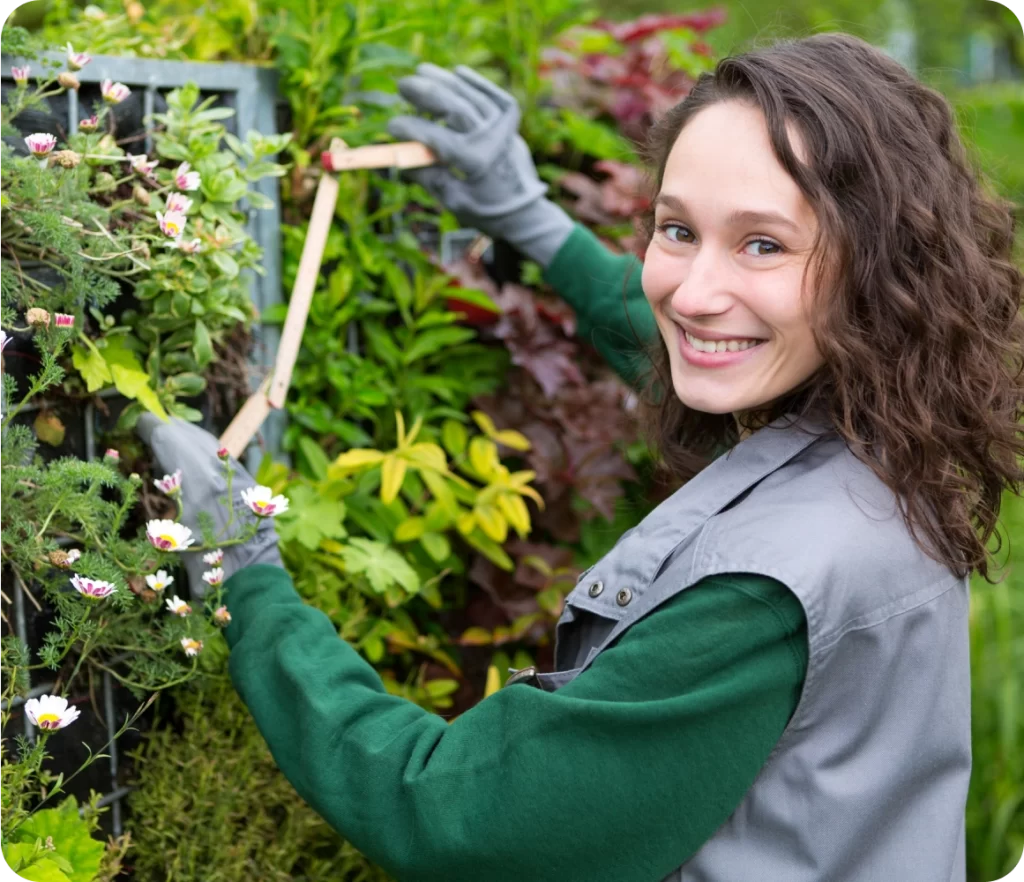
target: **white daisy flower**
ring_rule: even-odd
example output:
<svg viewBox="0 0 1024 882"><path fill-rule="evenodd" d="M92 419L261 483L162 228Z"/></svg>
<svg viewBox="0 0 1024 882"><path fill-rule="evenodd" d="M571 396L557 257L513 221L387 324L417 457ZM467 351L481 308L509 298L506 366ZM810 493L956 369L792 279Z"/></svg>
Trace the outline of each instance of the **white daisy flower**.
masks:
<svg viewBox="0 0 1024 882"><path fill-rule="evenodd" d="M191 611L190 605L175 595L173 598L166 600L166 605L169 611L182 617L189 615Z"/></svg>
<svg viewBox="0 0 1024 882"><path fill-rule="evenodd" d="M258 517L272 517L288 510L288 499L283 495L273 496L273 491L268 487L259 485L242 491L241 496L243 500Z"/></svg>
<svg viewBox="0 0 1024 882"><path fill-rule="evenodd" d="M175 183L179 190L186 191L193 191L199 189L201 182L201 176L199 172L194 171L190 171L190 163L183 161L174 174Z"/></svg>
<svg viewBox="0 0 1024 882"><path fill-rule="evenodd" d="M154 547L162 551L181 551L195 542L190 529L179 523L170 520L160 519L147 522L147 538Z"/></svg>
<svg viewBox="0 0 1024 882"><path fill-rule="evenodd" d="M212 587L216 587L222 584L224 579L224 569L217 567L202 574L202 579Z"/></svg>
<svg viewBox="0 0 1024 882"><path fill-rule="evenodd" d="M215 610L213 614L215 621L220 625L227 625L231 620L231 616L226 607L227 606L222 605Z"/></svg>
<svg viewBox="0 0 1024 882"><path fill-rule="evenodd" d="M181 645L187 656L195 656L203 649L203 643L202 641L187 637L183 637L181 640Z"/></svg>
<svg viewBox="0 0 1024 882"><path fill-rule="evenodd" d="M203 561L211 566L218 566L222 563L224 555L223 549L218 549L203 555Z"/></svg>
<svg viewBox="0 0 1024 882"><path fill-rule="evenodd" d="M37 698L32 698L25 702L25 712L32 723L40 729L55 730L63 728L76 720L81 713L77 708L69 707L67 699L56 695L42 695Z"/></svg>
<svg viewBox="0 0 1024 882"><path fill-rule="evenodd" d="M173 496L180 492L182 478L182 469L177 469L172 475L166 475L161 479L154 479L154 485L166 495Z"/></svg>
<svg viewBox="0 0 1024 882"><path fill-rule="evenodd" d="M75 573L71 578L71 581L76 590L84 596L96 599L103 599L116 591L116 586L111 582L83 577Z"/></svg>
<svg viewBox="0 0 1024 882"><path fill-rule="evenodd" d="M194 201L183 194L175 192L170 194L167 198L166 203L166 210L170 213L175 213L186 214Z"/></svg>
<svg viewBox="0 0 1024 882"><path fill-rule="evenodd" d="M128 97L131 91L128 87L121 83L116 83L109 79L104 79L101 84L101 94L104 100L110 104L116 104L120 103Z"/></svg>
<svg viewBox="0 0 1024 882"><path fill-rule="evenodd" d="M154 574L150 574L145 577L145 580L150 589L156 592L161 592L169 585L174 582L174 578L165 571L161 569Z"/></svg>

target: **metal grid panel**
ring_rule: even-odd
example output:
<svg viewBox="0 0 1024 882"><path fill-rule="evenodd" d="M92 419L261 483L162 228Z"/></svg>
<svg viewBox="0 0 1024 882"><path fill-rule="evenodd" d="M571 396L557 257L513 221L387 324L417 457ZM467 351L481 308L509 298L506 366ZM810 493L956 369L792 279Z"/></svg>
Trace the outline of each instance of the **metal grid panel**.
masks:
<svg viewBox="0 0 1024 882"><path fill-rule="evenodd" d="M233 120L239 138L254 129L265 135L276 134L277 74L273 69L241 64L210 64L96 56L87 67L75 73L81 83L97 84L108 78L143 94L143 119L155 111L158 93L194 82L201 91L219 93L236 111L235 118L224 122L229 129ZM273 208L257 210L242 203L247 215L246 229L262 249L265 274L247 273L252 299L260 313L281 300L280 203L276 178L264 178L253 186L273 202ZM254 328L253 370L250 374L250 389L254 391L276 357L280 333L277 327L258 325ZM120 784L118 747L115 741L108 749L109 788L99 805L111 805L111 830L117 837L123 832L122 799L131 789ZM261 431L266 449L279 455L287 415L281 410L270 413ZM102 674L103 726L109 738L116 730L114 684L109 673ZM98 424L96 408L91 399L84 409L85 456L89 462L97 458L96 437ZM20 640L29 645L25 591L13 590L15 632ZM75 132L82 114L76 91L67 90L67 132ZM245 452L245 467L255 472L263 453L254 441ZM32 685L28 698L48 692L54 685L52 681ZM24 735L31 741L35 741L35 727L23 716ZM0 62L5 73L21 60L4 56ZM98 393L103 398L117 397L117 391L109 388ZM151 135L145 134L145 152L149 153L153 147ZM52 52L47 57L62 63L64 56ZM22 410L29 412L41 406L32 403ZM13 707L24 702L15 697ZM11 81L9 73L2 78Z"/></svg>

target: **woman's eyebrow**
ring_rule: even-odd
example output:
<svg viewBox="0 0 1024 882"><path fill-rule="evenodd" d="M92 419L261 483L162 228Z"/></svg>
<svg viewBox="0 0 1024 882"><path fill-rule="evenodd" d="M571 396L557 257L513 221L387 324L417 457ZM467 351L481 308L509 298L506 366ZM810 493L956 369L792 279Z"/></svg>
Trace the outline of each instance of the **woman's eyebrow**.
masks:
<svg viewBox="0 0 1024 882"><path fill-rule="evenodd" d="M800 233L800 226L781 213L769 210L760 211L750 209L742 210L738 209L729 213L725 220L726 224L732 226L741 224L760 223L771 223L790 228L794 233ZM685 214L689 213L687 206L678 198L669 194L661 193L655 198L654 207L664 205L672 210Z"/></svg>

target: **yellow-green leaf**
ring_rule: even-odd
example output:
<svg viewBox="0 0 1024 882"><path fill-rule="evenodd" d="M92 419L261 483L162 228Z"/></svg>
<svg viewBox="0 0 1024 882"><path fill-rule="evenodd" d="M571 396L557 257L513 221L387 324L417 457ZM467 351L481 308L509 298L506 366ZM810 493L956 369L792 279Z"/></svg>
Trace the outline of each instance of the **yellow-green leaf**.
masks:
<svg viewBox="0 0 1024 882"><path fill-rule="evenodd" d="M424 442L410 446L403 450L401 455L410 463L416 466L442 472L447 471L447 461L444 451L438 445Z"/></svg>
<svg viewBox="0 0 1024 882"><path fill-rule="evenodd" d="M495 425L489 416L484 412L479 410L471 411L471 417L485 434L492 437L496 430Z"/></svg>
<svg viewBox="0 0 1024 882"><path fill-rule="evenodd" d="M420 539L420 543L434 561L439 563L447 559L451 552L450 544L446 536L440 533L434 532L424 532Z"/></svg>
<svg viewBox="0 0 1024 882"><path fill-rule="evenodd" d="M497 507L488 505L475 507L474 511L481 529L489 538L498 543L504 542L507 537L508 523Z"/></svg>
<svg viewBox="0 0 1024 882"><path fill-rule="evenodd" d="M39 412L33 424L34 431L39 440L53 447L59 447L64 441L66 430L64 425L58 416L52 411L44 410Z"/></svg>
<svg viewBox="0 0 1024 882"><path fill-rule="evenodd" d="M434 532L443 531L450 527L458 510L456 505L453 511L449 511L441 502L435 499L427 507L424 514L425 527L427 531ZM443 478L439 479L443 482Z"/></svg>
<svg viewBox="0 0 1024 882"><path fill-rule="evenodd" d="M405 428L404 417L400 411L395 411L397 442L398 447L402 447L405 443Z"/></svg>
<svg viewBox="0 0 1024 882"><path fill-rule="evenodd" d="M412 541L421 537L425 531L425 522L423 517L412 517L402 522L395 528L394 535L395 542L405 542Z"/></svg>
<svg viewBox="0 0 1024 882"><path fill-rule="evenodd" d="M382 502L386 505L394 501L398 494L405 476L407 465L405 460L394 454L386 456L381 467L381 490L380 497Z"/></svg>
<svg viewBox="0 0 1024 882"><path fill-rule="evenodd" d="M519 451L528 451L531 446L530 441L520 432L513 430L503 430L495 433L492 438L498 442Z"/></svg>
<svg viewBox="0 0 1024 882"><path fill-rule="evenodd" d="M479 436L472 439L469 444L469 460L470 464L477 474L485 481L491 477L499 464L496 444L488 439Z"/></svg>
<svg viewBox="0 0 1024 882"><path fill-rule="evenodd" d="M442 426L442 442L448 453L454 457L461 456L465 451L468 439L468 434L464 425L456 420L450 419L446 419Z"/></svg>
<svg viewBox="0 0 1024 882"><path fill-rule="evenodd" d="M468 512L462 514L457 518L456 523L457 528L464 536L468 536L473 531L476 526L476 516L472 513Z"/></svg>
<svg viewBox="0 0 1024 882"><path fill-rule="evenodd" d="M422 415L417 417L409 431L402 446L408 446L412 445L422 426L423 420Z"/></svg>
<svg viewBox="0 0 1024 882"><path fill-rule="evenodd" d="M72 354L73 365L79 372L86 383L88 392L94 392L104 387L107 383L111 383L113 379L106 361L95 346L90 342L87 348L76 345L73 349Z"/></svg>
<svg viewBox="0 0 1024 882"><path fill-rule="evenodd" d="M525 504L520 496L506 492L501 494L497 498L497 506L505 517L521 538L525 538L530 530L530 520L529 513Z"/></svg>
<svg viewBox="0 0 1024 882"><path fill-rule="evenodd" d="M489 665L487 673L484 696L485 698L498 691L501 687L501 682L500 673L497 667L493 665Z"/></svg>
<svg viewBox="0 0 1024 882"><path fill-rule="evenodd" d="M465 536L466 542L476 549L496 565L508 572L514 572L515 564L501 546L477 529Z"/></svg>
<svg viewBox="0 0 1024 882"><path fill-rule="evenodd" d="M451 519L458 516L459 508L453 492L449 486L445 476L429 470L420 471L420 476L431 492L436 500Z"/></svg>
<svg viewBox="0 0 1024 882"><path fill-rule="evenodd" d="M129 398L136 399L149 410L166 420L167 416L155 392L149 387L149 376L143 371L125 367L120 364L110 364L110 369L115 386L121 394Z"/></svg>
<svg viewBox="0 0 1024 882"><path fill-rule="evenodd" d="M333 479L339 477L345 472L380 463L385 459L386 454L372 449L352 449L338 456L328 469L328 477Z"/></svg>
<svg viewBox="0 0 1024 882"><path fill-rule="evenodd" d="M492 641L492 637L491 632L481 627L473 626L465 630L457 642L462 645L472 646L477 645L489 645Z"/></svg>

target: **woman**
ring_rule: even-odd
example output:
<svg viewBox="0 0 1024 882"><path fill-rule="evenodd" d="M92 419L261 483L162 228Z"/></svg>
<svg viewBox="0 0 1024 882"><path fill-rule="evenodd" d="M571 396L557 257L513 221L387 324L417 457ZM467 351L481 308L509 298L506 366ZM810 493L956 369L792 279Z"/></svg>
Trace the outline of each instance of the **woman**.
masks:
<svg viewBox="0 0 1024 882"><path fill-rule="evenodd" d="M325 615L302 604L281 566L270 520L252 543L225 551L231 675L285 775L330 824L399 880L737 881L964 880L964 814L971 763L967 584L972 571L989 576L985 543L993 531L1003 488L1020 489L1023 336L1020 272L1010 262L1013 216L983 194L967 166L947 102L882 53L849 35L823 34L726 59L653 129L649 148L657 186L641 283L661 341L650 388L650 425L665 461L685 484L579 579L558 624L554 672L525 671L451 723L385 691L375 671L341 640ZM184 468L185 523L223 491L213 437L194 426L146 418L139 427L163 468ZM518 205L544 224L535 193Z"/></svg>

